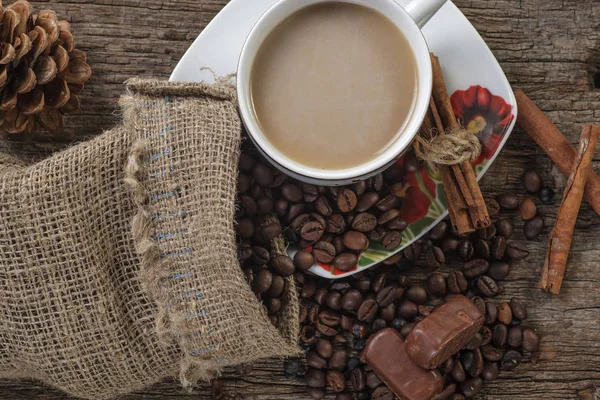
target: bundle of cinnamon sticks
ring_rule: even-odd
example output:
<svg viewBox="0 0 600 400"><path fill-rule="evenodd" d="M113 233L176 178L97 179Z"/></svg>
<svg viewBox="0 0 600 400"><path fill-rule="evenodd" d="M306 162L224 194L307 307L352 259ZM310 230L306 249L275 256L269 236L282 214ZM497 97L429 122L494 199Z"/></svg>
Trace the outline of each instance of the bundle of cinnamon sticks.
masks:
<svg viewBox="0 0 600 400"><path fill-rule="evenodd" d="M555 294L559 294L566 267L571 245L571 241L583 196L600 216L600 178L591 168L591 163L600 134L600 126L585 125L581 134L578 150L575 150L554 124L543 113L522 91L516 90L515 94L519 111L517 122L538 144L550 157L557 165L563 173L569 177L563 196L554 227L549 237L548 248L538 287Z"/></svg>
<svg viewBox="0 0 600 400"><path fill-rule="evenodd" d="M454 230L460 234L464 234L488 227L491 223L490 217L474 171L470 162L465 161L458 164L448 165L437 165L442 181L451 220ZM439 60L435 55L431 54L433 74L433 83L432 98L430 102L430 109L423 123L421 135L426 139L431 139L435 134L444 135L448 133L452 134L462 128L456 118L452 108Z"/></svg>

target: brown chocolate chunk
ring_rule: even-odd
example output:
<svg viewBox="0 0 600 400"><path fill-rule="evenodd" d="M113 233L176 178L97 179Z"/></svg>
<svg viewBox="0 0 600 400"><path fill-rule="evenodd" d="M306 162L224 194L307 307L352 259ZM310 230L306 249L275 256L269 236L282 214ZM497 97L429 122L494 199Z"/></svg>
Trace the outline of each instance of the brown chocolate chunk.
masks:
<svg viewBox="0 0 600 400"><path fill-rule="evenodd" d="M406 352L414 362L426 369L434 369L466 345L482 326L484 321L484 316L475 304L463 295L456 295L453 299L438 308L416 326L406 338Z"/></svg>
<svg viewBox="0 0 600 400"><path fill-rule="evenodd" d="M385 384L400 398L407 400L413 400L430 399L435 395L443 390L444 381L439 372L426 370L420 367L412 361L405 351L405 344L400 334L392 328L385 328L372 335L369 339L361 356Z"/></svg>

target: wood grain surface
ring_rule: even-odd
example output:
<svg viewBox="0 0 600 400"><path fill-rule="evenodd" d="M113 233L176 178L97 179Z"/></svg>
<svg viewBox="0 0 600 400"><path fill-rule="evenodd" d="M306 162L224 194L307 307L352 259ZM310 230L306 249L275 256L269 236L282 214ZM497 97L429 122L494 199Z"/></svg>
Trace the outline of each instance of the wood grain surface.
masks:
<svg viewBox="0 0 600 400"><path fill-rule="evenodd" d="M137 75L167 77L192 41L228 0L53 0L32 2L36 8L51 8L72 23L77 46L87 52L93 75L81 97L82 110L67 119L65 133L60 137L40 134L32 138L1 138L0 147L35 158L43 157L69 144L99 134L119 121L117 100L126 79ZM577 142L583 123L600 123L600 90L593 87L594 74L600 69L600 0L456 0L457 5L473 23L493 51L514 87L523 89L546 112L573 144ZM536 286L545 251L545 242L560 201L558 193L553 203L538 207L547 227L543 236L531 243L532 255L514 267L508 280L504 297L520 296L531 310L528 323L542 335L541 352L537 363L524 363L511 373L502 373L500 380L486 385L479 399L593 399L594 385L600 386L600 220L587 204L583 204L574 237L572 252L561 295L553 296L540 292ZM534 168L541 173L545 182L560 194L566 181L549 159L524 132L517 128L481 184L486 196L508 191L521 193L520 176L525 168ZM221 378L227 398L252 399L307 399L302 381L283 378L281 361L273 360L257 364L249 375L240 377L230 370ZM126 396L122 400L161 399L210 399L210 389L205 385L185 394L176 382L166 381L142 392ZM65 399L61 393L34 382L0 381L0 399ZM523 239L522 224L516 214L507 214L517 227L517 239ZM596 171L600 171L600 151L592 164Z"/></svg>

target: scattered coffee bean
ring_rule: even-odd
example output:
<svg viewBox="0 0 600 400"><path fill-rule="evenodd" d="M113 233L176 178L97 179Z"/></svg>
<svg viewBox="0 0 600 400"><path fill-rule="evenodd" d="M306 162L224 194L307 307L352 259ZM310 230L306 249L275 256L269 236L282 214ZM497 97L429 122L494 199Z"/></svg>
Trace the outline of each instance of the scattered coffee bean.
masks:
<svg viewBox="0 0 600 400"><path fill-rule="evenodd" d="M375 192L367 192L360 196L357 202L355 209L360 213L364 212L375 206L375 205L380 199L379 195Z"/></svg>
<svg viewBox="0 0 600 400"><path fill-rule="evenodd" d="M382 240L382 244L386 250L392 250L398 247L402 242L402 234L398 231L393 230L385 234L385 235Z"/></svg>
<svg viewBox="0 0 600 400"><path fill-rule="evenodd" d="M492 338L492 334L491 329L487 326L483 325L479 332L482 336L482 346L487 345L487 344L491 343Z"/></svg>
<svg viewBox="0 0 600 400"><path fill-rule="evenodd" d="M526 328L523 331L523 340L522 345L524 350L526 351L533 352L537 350L539 346L539 338L537 334L532 329Z"/></svg>
<svg viewBox="0 0 600 400"><path fill-rule="evenodd" d="M270 167L266 165L261 163L257 163L252 170L252 174L257 184L264 187L268 187L273 181L273 172Z"/></svg>
<svg viewBox="0 0 600 400"><path fill-rule="evenodd" d="M380 379L373 371L367 373L366 378L366 384L369 388L373 389L381 385L383 383Z"/></svg>
<svg viewBox="0 0 600 400"><path fill-rule="evenodd" d="M512 370L516 368L520 362L522 358L522 356L518 351L514 350L508 350L504 355L501 361L501 368L504 370Z"/></svg>
<svg viewBox="0 0 600 400"><path fill-rule="evenodd" d="M485 259L489 259L490 257L490 247L489 242L483 239L476 239L474 245L475 250L475 254L479 257Z"/></svg>
<svg viewBox="0 0 600 400"><path fill-rule="evenodd" d="M360 232L356 231L349 231L344 234L343 239L343 243L345 247L351 250L358 251L362 251L366 250L369 246L369 240L366 235Z"/></svg>
<svg viewBox="0 0 600 400"><path fill-rule="evenodd" d="M428 278L426 284L427 289L432 296L441 297L445 295L447 290L446 279L443 274L439 273L432 273Z"/></svg>
<svg viewBox="0 0 600 400"><path fill-rule="evenodd" d="M418 260L421 254L422 250L422 248L420 244L416 242L414 242L414 243L404 249L403 253L405 259L411 262L414 262Z"/></svg>
<svg viewBox="0 0 600 400"><path fill-rule="evenodd" d="M254 281L253 288L254 292L260 294L267 292L271 285L273 280L273 276L271 272L267 269L261 269L258 274Z"/></svg>
<svg viewBox="0 0 600 400"><path fill-rule="evenodd" d="M396 298L395 293L396 295L396 290L393 286L388 286L384 288L378 293L377 292L376 301L380 307L384 308L394 302ZM409 294L409 298L410 300L410 296Z"/></svg>
<svg viewBox="0 0 600 400"><path fill-rule="evenodd" d="M485 381L492 381L497 379L499 375L499 366L497 362L490 361L486 361L484 364L483 370L481 376Z"/></svg>
<svg viewBox="0 0 600 400"><path fill-rule="evenodd" d="M399 207L401 204L401 202L399 198L392 194L390 194L380 199L375 206L378 210L382 212L386 212L392 209Z"/></svg>
<svg viewBox="0 0 600 400"><path fill-rule="evenodd" d="M495 280L488 276L482 276L477 279L477 288L482 295L486 297L492 297L496 296L500 293L500 289L498 285Z"/></svg>
<svg viewBox="0 0 600 400"><path fill-rule="evenodd" d="M503 280L509 275L510 271L510 265L505 262L498 261L491 263L490 267L488 271L488 275L495 280Z"/></svg>
<svg viewBox="0 0 600 400"><path fill-rule="evenodd" d="M539 216L533 217L533 219L526 221L523 227L523 232L525 236L528 240L533 240L537 238L542 232L545 226L543 219Z"/></svg>
<svg viewBox="0 0 600 400"><path fill-rule="evenodd" d="M341 300L341 306L344 310L351 311L355 310L361 304L362 300L362 296L359 290L349 290L349 291L345 293Z"/></svg>
<svg viewBox="0 0 600 400"><path fill-rule="evenodd" d="M488 360L493 361L500 361L503 355L503 351L489 344L488 345L484 345L481 349L483 357Z"/></svg>
<svg viewBox="0 0 600 400"><path fill-rule="evenodd" d="M505 302L503 302L499 305L498 310L498 321L503 324L505 325L509 325L511 323L512 319L512 311L509 303Z"/></svg>
<svg viewBox="0 0 600 400"><path fill-rule="evenodd" d="M506 345L507 341L508 333L508 329L506 325L501 324L497 324L493 327L492 331L493 335L492 343L497 347L503 347Z"/></svg>
<svg viewBox="0 0 600 400"><path fill-rule="evenodd" d="M466 263L463 268L462 271L464 275L467 279L472 279L483 275L487 273L489 269L489 264L486 260L482 259L475 259Z"/></svg>
<svg viewBox="0 0 600 400"><path fill-rule="evenodd" d="M519 197L514 194L501 194L503 195L499 195L496 199L502 208L504 208L510 210L515 210L518 208L519 204Z"/></svg>
<svg viewBox="0 0 600 400"><path fill-rule="evenodd" d="M381 272L376 275L371 283L371 288L373 292L377 293L383 289L386 285L387 279L387 275L385 272Z"/></svg>
<svg viewBox="0 0 600 400"><path fill-rule="evenodd" d="M378 331L387 327L387 325L386 321L381 318L379 318L374 320L372 325L371 328L372 332L374 333Z"/></svg>
<svg viewBox="0 0 600 400"><path fill-rule="evenodd" d="M283 277L287 277L292 275L295 271L295 267L293 261L286 255L276 255L271 261L271 266L272 270L275 274Z"/></svg>
<svg viewBox="0 0 600 400"><path fill-rule="evenodd" d="M435 240L440 240L444 238L449 234L450 228L447 222L443 221L439 222L434 228L433 227L429 233L429 235L430 239Z"/></svg>
<svg viewBox="0 0 600 400"><path fill-rule="evenodd" d="M352 223L352 228L360 232L368 232L374 229L377 225L377 218L371 213L364 212L355 216L355 217Z"/></svg>
<svg viewBox="0 0 600 400"><path fill-rule="evenodd" d="M458 294L464 292L468 288L468 283L464 275L461 271L451 271L447 278L447 285L448 289L451 293Z"/></svg>
<svg viewBox="0 0 600 400"><path fill-rule="evenodd" d="M457 382L461 382L465 381L466 377L466 375L465 371L461 362L454 362L454 364L451 372L450 373L453 379Z"/></svg>
<svg viewBox="0 0 600 400"><path fill-rule="evenodd" d="M439 393L432 398L432 400L446 400L456 392L456 384L452 383L447 385L446 385L442 392Z"/></svg>
<svg viewBox="0 0 600 400"><path fill-rule="evenodd" d="M512 313L513 317L522 320L527 319L528 314L525 306L521 300L515 297L513 297L510 301L510 306Z"/></svg>
<svg viewBox="0 0 600 400"><path fill-rule="evenodd" d="M415 318L418 314L418 308L416 304L410 301L407 300L400 302L398 306L396 311L398 316L407 320L411 320Z"/></svg>
<svg viewBox="0 0 600 400"><path fill-rule="evenodd" d="M464 240L459 243L459 244L457 249L459 257L464 261L469 261L474 257L475 251L474 247L472 242L468 240Z"/></svg>
<svg viewBox="0 0 600 400"><path fill-rule="evenodd" d="M447 238L442 241L441 247L442 251L446 254L457 249L459 244L458 240L454 238Z"/></svg>
<svg viewBox="0 0 600 400"><path fill-rule="evenodd" d="M397 398L396 397L393 393L388 387L384 386L378 386L373 392L371 396L371 400L394 400Z"/></svg>
<svg viewBox="0 0 600 400"><path fill-rule="evenodd" d="M433 268L438 268L442 266L445 262L445 257L444 253L441 248L435 246L430 248L427 252L426 256L426 260L428 267Z"/></svg>
<svg viewBox="0 0 600 400"><path fill-rule="evenodd" d="M336 200L338 208L341 212L346 213L351 212L356 206L357 202L357 198L355 193L351 190L347 188L343 188L338 194Z"/></svg>
<svg viewBox="0 0 600 400"><path fill-rule="evenodd" d="M540 176L536 171L532 170L527 170L523 176L523 185L526 191L530 193L535 194L539 193L542 188L542 180Z"/></svg>
<svg viewBox="0 0 600 400"><path fill-rule="evenodd" d="M330 341L326 339L321 338L316 340L316 349L318 353L322 358L327 359L331 357L333 351L333 347Z"/></svg>
<svg viewBox="0 0 600 400"><path fill-rule="evenodd" d="M342 296L339 292L335 291L330 291L325 298L325 303L330 309L335 310L339 310L341 307L341 302Z"/></svg>
<svg viewBox="0 0 600 400"><path fill-rule="evenodd" d="M500 219L496 223L496 232L498 236L501 236L508 240L512 237L513 233L513 227L511 223L509 221Z"/></svg>
<svg viewBox="0 0 600 400"><path fill-rule="evenodd" d="M550 202L554 196L554 190L548 187L543 187L540 191L538 195L540 200L545 203Z"/></svg>
<svg viewBox="0 0 600 400"><path fill-rule="evenodd" d="M485 201L488 211L489 214L491 218L496 218L499 214L500 210L500 206L498 202L494 199L488 198Z"/></svg>
<svg viewBox="0 0 600 400"><path fill-rule="evenodd" d="M530 199L526 199L521 202L521 203L519 207L519 214L523 220L527 221L533 219L537 214L537 209L534 202Z"/></svg>
<svg viewBox="0 0 600 400"><path fill-rule="evenodd" d="M516 327L511 327L508 332L507 344L512 347L516 348L521 347L523 340L523 329L519 326L514 326Z"/></svg>
<svg viewBox="0 0 600 400"><path fill-rule="evenodd" d="M482 345L483 341L483 337L480 333L476 333L471 339L464 347L464 349L473 351L479 349Z"/></svg>
<svg viewBox="0 0 600 400"><path fill-rule="evenodd" d="M362 368L358 367L351 370L350 380L351 384L355 391L361 391L365 389L366 385L366 375Z"/></svg>
<svg viewBox="0 0 600 400"><path fill-rule="evenodd" d="M365 299L359 307L357 311L357 318L361 321L365 321L370 319L377 313L378 309L377 302L373 299Z"/></svg>
<svg viewBox="0 0 600 400"><path fill-rule="evenodd" d="M328 385L329 385L334 392L342 392L345 388L345 379L344 375L337 371L331 370L329 372L328 370L326 377Z"/></svg>
<svg viewBox="0 0 600 400"><path fill-rule="evenodd" d="M490 250L490 254L493 259L498 260L502 260L504 256L506 251L507 241L503 236L497 236L492 239Z"/></svg>
<svg viewBox="0 0 600 400"><path fill-rule="evenodd" d="M343 271L347 271L353 268L357 265L358 258L355 254L351 253L342 253L335 258L333 264L338 270Z"/></svg>
<svg viewBox="0 0 600 400"><path fill-rule="evenodd" d="M498 315L498 308L495 304L491 302L487 302L486 304L485 323L488 324L493 324L497 321Z"/></svg>
<svg viewBox="0 0 600 400"><path fill-rule="evenodd" d="M511 259L515 261L519 261L525 258L529 255L529 251L526 244L521 242L513 242L508 242L507 246L506 253Z"/></svg>
<svg viewBox="0 0 600 400"><path fill-rule="evenodd" d="M380 306L379 313L380 317L386 321L387 322L392 322L395 317L396 313L396 308L394 303L392 303L387 306L382 308ZM396 296L393 297L396 298Z"/></svg>
<svg viewBox="0 0 600 400"><path fill-rule="evenodd" d="M492 224L485 229L481 229L477 230L477 234L478 238L486 240L490 240L496 236L496 228L494 224Z"/></svg>
<svg viewBox="0 0 600 400"><path fill-rule="evenodd" d="M347 354L346 350L337 350L335 351L334 351L329 360L328 364L328 368L334 370L343 371L346 366L347 362Z"/></svg>
<svg viewBox="0 0 600 400"><path fill-rule="evenodd" d="M467 398L471 398L480 392L483 386L483 380L477 376L476 378L472 378L460 383L459 388L463 395Z"/></svg>
<svg viewBox="0 0 600 400"><path fill-rule="evenodd" d="M426 289L420 286L412 286L408 288L408 289L405 293L406 298L410 301L418 305L421 305L426 303L427 299L427 294Z"/></svg>
<svg viewBox="0 0 600 400"><path fill-rule="evenodd" d="M310 387L320 388L325 386L326 382L325 374L321 371L317 369L309 369L306 373L305 378L306 384Z"/></svg>
<svg viewBox="0 0 600 400"><path fill-rule="evenodd" d="M309 351L306 355L306 362L309 367L319 369L323 369L327 367L327 361L316 353L312 351Z"/></svg>
<svg viewBox="0 0 600 400"><path fill-rule="evenodd" d="M307 394L314 400L319 400L323 399L326 395L326 391L322 388L318 388L308 387L307 390Z"/></svg>

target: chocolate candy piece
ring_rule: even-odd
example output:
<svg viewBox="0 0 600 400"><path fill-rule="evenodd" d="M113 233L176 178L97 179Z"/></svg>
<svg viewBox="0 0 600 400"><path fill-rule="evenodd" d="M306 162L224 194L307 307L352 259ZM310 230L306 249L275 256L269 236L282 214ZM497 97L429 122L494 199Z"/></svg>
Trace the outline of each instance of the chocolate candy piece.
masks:
<svg viewBox="0 0 600 400"><path fill-rule="evenodd" d="M431 371L423 369L413 362L405 351L405 343L400 334L392 328L385 328L372 335L369 339L361 356L364 361L369 364L383 382L400 398L404 400L415 400L430 399L435 395L443 390L444 380L438 371Z"/></svg>
<svg viewBox="0 0 600 400"><path fill-rule="evenodd" d="M484 321L484 316L475 304L463 295L456 295L453 299L438 308L422 321L416 325L406 339L406 351L412 360L422 367L428 369L434 369L444 362L469 342L482 326Z"/></svg>

